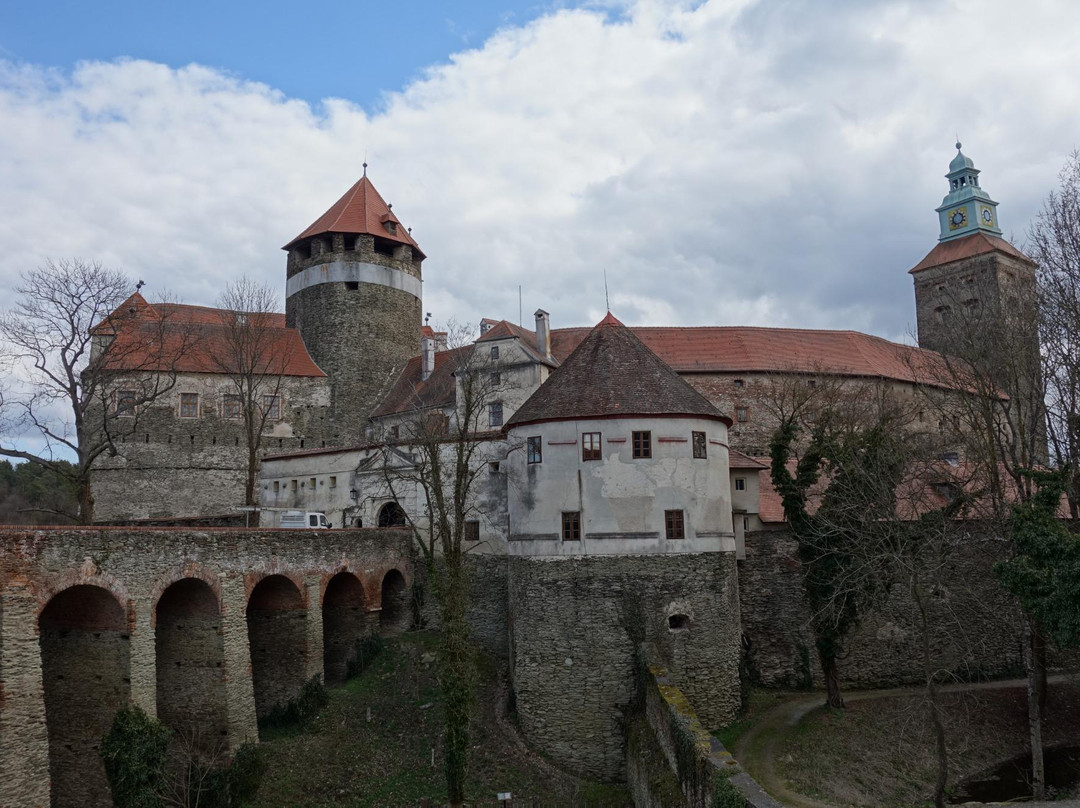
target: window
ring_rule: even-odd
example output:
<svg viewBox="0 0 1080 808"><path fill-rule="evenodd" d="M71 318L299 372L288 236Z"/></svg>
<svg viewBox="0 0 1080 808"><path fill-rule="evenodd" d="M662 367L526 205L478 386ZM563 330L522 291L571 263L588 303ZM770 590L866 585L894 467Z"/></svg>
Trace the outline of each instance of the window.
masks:
<svg viewBox="0 0 1080 808"><path fill-rule="evenodd" d="M390 438L394 440L399 439L399 426L395 425L390 428Z"/></svg>
<svg viewBox="0 0 1080 808"><path fill-rule="evenodd" d="M337 476L329 476L329 488L337 488Z"/></svg>
<svg viewBox="0 0 1080 808"><path fill-rule="evenodd" d="M116 415L128 417L134 416L135 412L136 392L131 390L125 390L117 392L116 403Z"/></svg>
<svg viewBox="0 0 1080 808"><path fill-rule="evenodd" d="M503 425L503 406L502 402L492 402L488 404L489 426L495 427Z"/></svg>
<svg viewBox="0 0 1080 808"><path fill-rule="evenodd" d="M198 393L180 393L180 416L193 418L198 416Z"/></svg>
<svg viewBox="0 0 1080 808"><path fill-rule="evenodd" d="M679 631L689 631L691 622L689 616L684 614L673 614L668 617L669 630L674 632Z"/></svg>
<svg viewBox="0 0 1080 808"><path fill-rule="evenodd" d="M681 510L665 510L665 528L666 538L670 540L679 540L685 538L684 523L684 512Z"/></svg>
<svg viewBox="0 0 1080 808"><path fill-rule="evenodd" d="M294 479L292 480L291 481L291 492L296 493L298 489L298 480Z"/></svg>
<svg viewBox="0 0 1080 808"><path fill-rule="evenodd" d="M741 477L736 477L734 480L734 490L739 491L746 491L746 482L745 478Z"/></svg>
<svg viewBox="0 0 1080 808"><path fill-rule="evenodd" d="M501 373L495 372L490 374L490 381L492 385L501 385Z"/></svg>
<svg viewBox="0 0 1080 808"><path fill-rule="evenodd" d="M464 528L464 541L474 543L480 541L480 526L479 521L475 520L465 521Z"/></svg>
<svg viewBox="0 0 1080 808"><path fill-rule="evenodd" d="M692 431L692 445L693 457L696 459L707 459L706 433L701 431Z"/></svg>
<svg viewBox="0 0 1080 808"><path fill-rule="evenodd" d="M581 537L581 525L580 512L562 512L562 541L578 541Z"/></svg>
<svg viewBox="0 0 1080 808"><path fill-rule="evenodd" d="M273 486L273 490L275 494L279 493L280 488L280 484L279 481L274 481Z"/></svg>
<svg viewBox="0 0 1080 808"><path fill-rule="evenodd" d="M223 414L225 418L237 419L242 417L242 400L240 395L236 394L226 394L224 397Z"/></svg>
<svg viewBox="0 0 1080 808"><path fill-rule="evenodd" d="M500 470L500 462L496 461L488 462L489 472L492 473L498 473Z"/></svg>
<svg viewBox="0 0 1080 808"><path fill-rule="evenodd" d="M582 434L582 460L587 461L598 460L602 459L601 444L601 432L591 432Z"/></svg>
<svg viewBox="0 0 1080 808"><path fill-rule="evenodd" d="M313 514L308 514L308 521L309 527L319 527L319 521L317 515Z"/></svg>
<svg viewBox="0 0 1080 808"><path fill-rule="evenodd" d="M309 478L309 488L313 489L316 488L316 478L312 477L313 478Z"/></svg>
<svg viewBox="0 0 1080 808"><path fill-rule="evenodd" d="M744 380L740 379L735 379L733 383L735 388L739 388L740 389L744 387Z"/></svg>
<svg viewBox="0 0 1080 808"><path fill-rule="evenodd" d="M632 457L635 459L644 459L651 458L651 432L647 431L634 431L632 434Z"/></svg>
<svg viewBox="0 0 1080 808"><path fill-rule="evenodd" d="M537 464L542 462L542 436L533 436L527 438L527 462L530 464Z"/></svg>
<svg viewBox="0 0 1080 808"><path fill-rule="evenodd" d="M499 359L499 346L492 346L490 350L490 357L493 361Z"/></svg>
<svg viewBox="0 0 1080 808"><path fill-rule="evenodd" d="M736 407L736 420L740 423L744 423L748 421L748 411L746 407Z"/></svg>
<svg viewBox="0 0 1080 808"><path fill-rule="evenodd" d="M267 418L271 420L277 420L281 418L281 407L280 396L274 395L263 395L263 406Z"/></svg>
<svg viewBox="0 0 1080 808"><path fill-rule="evenodd" d="M347 291L359 291L359 282L355 281L345 281L345 287Z"/></svg>

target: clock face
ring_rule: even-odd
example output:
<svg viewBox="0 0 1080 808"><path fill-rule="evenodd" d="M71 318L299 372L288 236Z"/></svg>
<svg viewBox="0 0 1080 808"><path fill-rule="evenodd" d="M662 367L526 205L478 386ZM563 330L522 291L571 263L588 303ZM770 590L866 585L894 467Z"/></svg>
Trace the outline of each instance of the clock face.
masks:
<svg viewBox="0 0 1080 808"><path fill-rule="evenodd" d="M967 214L965 208L959 208L950 212L948 218L950 229L953 230L963 227L967 222Z"/></svg>
<svg viewBox="0 0 1080 808"><path fill-rule="evenodd" d="M993 216L992 211L988 208L982 208L981 214L983 222L987 225L993 225Z"/></svg>

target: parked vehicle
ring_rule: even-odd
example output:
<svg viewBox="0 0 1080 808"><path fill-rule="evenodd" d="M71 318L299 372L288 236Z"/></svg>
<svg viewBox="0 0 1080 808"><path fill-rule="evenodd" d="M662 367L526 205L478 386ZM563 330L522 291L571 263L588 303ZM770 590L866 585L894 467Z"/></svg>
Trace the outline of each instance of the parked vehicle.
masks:
<svg viewBox="0 0 1080 808"><path fill-rule="evenodd" d="M285 511L280 514L279 527L297 529L328 529L334 526L327 520L325 514L319 512Z"/></svg>

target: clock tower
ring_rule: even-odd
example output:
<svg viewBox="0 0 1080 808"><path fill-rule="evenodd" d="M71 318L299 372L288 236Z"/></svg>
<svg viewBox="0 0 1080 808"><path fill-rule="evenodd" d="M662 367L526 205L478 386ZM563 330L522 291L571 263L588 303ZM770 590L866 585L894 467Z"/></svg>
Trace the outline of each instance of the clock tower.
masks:
<svg viewBox="0 0 1080 808"><path fill-rule="evenodd" d="M939 242L961 238L976 232L982 232L1001 237L1002 233L998 225L996 208L997 204L981 186L978 177L980 171L974 167L973 161L961 152L961 143L956 142L957 154L950 163L947 178L949 182L949 191L938 208L940 231Z"/></svg>

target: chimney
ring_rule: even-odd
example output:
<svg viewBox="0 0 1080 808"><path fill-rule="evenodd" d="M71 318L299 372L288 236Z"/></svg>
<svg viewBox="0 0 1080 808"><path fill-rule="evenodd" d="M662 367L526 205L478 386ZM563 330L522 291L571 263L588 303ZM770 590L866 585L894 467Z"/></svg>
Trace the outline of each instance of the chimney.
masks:
<svg viewBox="0 0 1080 808"><path fill-rule="evenodd" d="M427 380L433 371L435 362L435 338L431 336L423 336L421 343L422 347L421 360L421 364L422 372L421 377L423 381Z"/></svg>
<svg viewBox="0 0 1080 808"><path fill-rule="evenodd" d="M483 318L480 323L480 336L484 336L492 327L492 323L486 318Z"/></svg>
<svg viewBox="0 0 1080 808"><path fill-rule="evenodd" d="M546 358L551 358L551 346L549 313L539 308L535 313L536 348L541 355Z"/></svg>
<svg viewBox="0 0 1080 808"><path fill-rule="evenodd" d="M434 332L435 348L436 352L446 351L448 347L448 332Z"/></svg>

